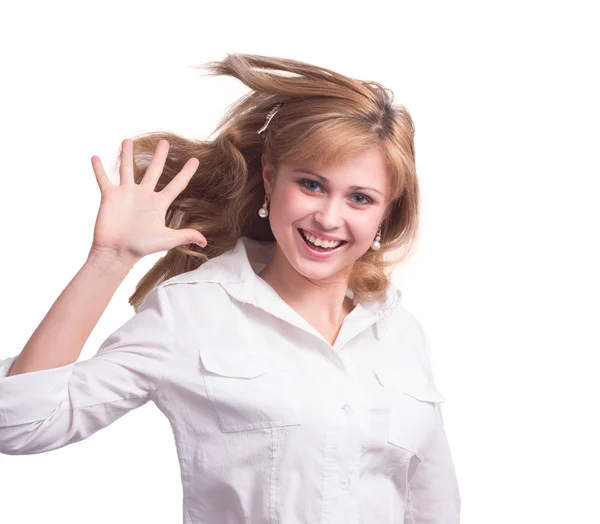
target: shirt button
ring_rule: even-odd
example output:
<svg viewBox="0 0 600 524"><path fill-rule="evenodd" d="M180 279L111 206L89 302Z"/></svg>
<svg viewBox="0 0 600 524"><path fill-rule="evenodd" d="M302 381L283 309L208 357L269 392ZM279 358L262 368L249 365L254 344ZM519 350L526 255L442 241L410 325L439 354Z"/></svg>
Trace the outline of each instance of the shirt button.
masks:
<svg viewBox="0 0 600 524"><path fill-rule="evenodd" d="M339 484L340 488L345 489L347 489L349 485L349 481L345 478L341 478L339 481Z"/></svg>
<svg viewBox="0 0 600 524"><path fill-rule="evenodd" d="M347 415L349 415L352 413L352 409L350 405L347 404L342 407L343 412Z"/></svg>

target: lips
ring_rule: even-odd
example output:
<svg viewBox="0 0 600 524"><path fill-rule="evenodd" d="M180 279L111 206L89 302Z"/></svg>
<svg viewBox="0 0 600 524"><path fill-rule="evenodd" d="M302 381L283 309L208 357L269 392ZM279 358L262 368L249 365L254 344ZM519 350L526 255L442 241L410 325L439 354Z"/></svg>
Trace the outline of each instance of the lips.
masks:
<svg viewBox="0 0 600 524"><path fill-rule="evenodd" d="M304 232L308 234L323 239L321 240L338 241L342 243L346 243L348 242L342 239L329 236L330 235L319 234L315 232L308 230L303 229L301 228L297 228L301 231L299 232Z"/></svg>
<svg viewBox="0 0 600 524"><path fill-rule="evenodd" d="M311 258L317 260L325 260L330 258L334 256L341 250L347 242L344 241L334 248L320 248L320 247L311 245L307 239L304 236L301 229L297 228L298 237L301 244L306 254Z"/></svg>

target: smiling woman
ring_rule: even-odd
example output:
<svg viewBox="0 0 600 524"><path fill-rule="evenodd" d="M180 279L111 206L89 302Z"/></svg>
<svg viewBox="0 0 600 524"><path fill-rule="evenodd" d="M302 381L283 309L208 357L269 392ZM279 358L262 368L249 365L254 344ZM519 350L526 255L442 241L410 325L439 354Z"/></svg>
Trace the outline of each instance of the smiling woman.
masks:
<svg viewBox="0 0 600 524"><path fill-rule="evenodd" d="M207 238L208 245L201 250L188 245L177 246L155 264L140 282L129 302L136 308L150 288L186 269L192 269L232 248L241 236L263 241L276 241L287 257L295 242L295 257L299 256L297 240L290 229L278 229L277 210L310 202L320 208L294 226L310 230L348 241L343 260L337 257L330 269L319 268L317 276L345 275L356 299L377 299L384 295L392 268L410 254L418 231L419 194L414 151L414 125L408 112L403 106L394 104L392 92L376 82L357 80L318 66L288 59L251 55L231 54L221 61L199 66L214 75L229 75L243 82L252 90L230 107L217 128L220 134L211 142L194 141L169 133L144 134L134 140L135 180L142 180L151 153L161 139L167 139L171 146L158 187L165 187L189 158L199 158L200 165L188 185L173 202L166 216L167 226L175 228L195 228ZM271 206L269 221L261 219L257 212L265 202ZM360 230L350 230L344 212L362 224ZM292 180L304 186L292 193L287 186ZM380 249L369 249L378 236ZM298 174L311 175L315 183L308 183L307 177ZM313 194L314 200L298 199ZM342 196L347 205L339 207Z"/></svg>
<svg viewBox="0 0 600 524"><path fill-rule="evenodd" d="M227 112L214 141L192 141L170 133L153 133L122 142L119 186L110 183L97 156L91 161L102 196L89 260L56 301L19 356L0 361L0 452L15 455L43 453L85 439L151 399L171 423L182 473L184 524L228 522L234 524L341 522L458 524L461 498L442 418L441 404L445 399L434 384L427 339L418 320L403 307L400 291L389 278L391 251L409 249L417 230L418 194L411 119L406 109L392 104L392 93L376 83L352 79L326 69L293 60L249 55L229 55L224 61L209 64L210 72L237 77L252 90ZM76 362L81 348L120 282L141 257L162 250L168 251L141 280L130 300L137 314L108 337L92 359Z"/></svg>

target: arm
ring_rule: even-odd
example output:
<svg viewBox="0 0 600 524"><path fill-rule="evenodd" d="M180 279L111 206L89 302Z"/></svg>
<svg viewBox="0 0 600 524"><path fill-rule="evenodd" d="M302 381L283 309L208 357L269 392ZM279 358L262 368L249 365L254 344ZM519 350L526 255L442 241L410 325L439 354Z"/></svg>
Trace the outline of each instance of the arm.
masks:
<svg viewBox="0 0 600 524"><path fill-rule="evenodd" d="M199 160L191 157L176 176L160 191L155 190L168 157L169 144L165 139L158 142L155 154L138 184L135 175L132 140L127 139L122 142L119 185L111 184L97 155L90 160L102 195L91 249L87 262L65 289L31 337L20 355L0 361L0 452L7 454L28 454L48 451L83 439L149 400L164 377L173 351L173 328L164 286L160 285L148 293L132 319L107 338L94 358L77 362L83 346L114 293L135 262L148 254L171 249L179 245L198 242L206 246L206 239L195 229L172 229L166 226L166 213L176 197L186 186L198 167Z"/></svg>
<svg viewBox="0 0 600 524"><path fill-rule="evenodd" d="M107 252L103 254L91 252L87 261L59 296L10 368L8 376L35 371L61 367L73 363L78 359L86 341L103 313L115 292L135 263L128 262Z"/></svg>
<svg viewBox="0 0 600 524"><path fill-rule="evenodd" d="M407 496L407 508L405 516L405 524L459 524L460 520L461 500L458 482L447 437L444 426L441 403L437 402L435 406L433 432L424 455L424 460L420 463L415 459L416 470L409 471L410 478ZM424 352L430 377L433 382L433 370L431 344L420 322L416 321L423 343Z"/></svg>
<svg viewBox="0 0 600 524"><path fill-rule="evenodd" d="M409 481L407 507L405 517L405 524L459 524L460 520L461 500L457 478L443 422L441 407L438 402L435 413L435 428L423 460L417 467Z"/></svg>
<svg viewBox="0 0 600 524"><path fill-rule="evenodd" d="M14 455L46 452L82 440L148 401L164 376L173 351L171 316L164 286L158 286L148 294L135 315L106 339L95 356L85 361L71 362L80 352L67 354L75 348L68 345L68 324L87 321L89 326L93 322L75 307L64 304L63 310L72 309L73 315L70 322L63 320L58 329L53 344L37 336L38 347L32 345L27 363L33 370L12 375L8 372L19 362L19 357L0 360L0 452ZM78 330L79 341L87 339L81 327L71 326L73 331ZM83 286L77 291L77 283L74 279L73 293L86 293ZM88 289L87 293L101 295L101 291ZM67 351L62 351L61 343L67 345ZM41 370L42 365L54 366ZM52 318L49 313L45 320Z"/></svg>

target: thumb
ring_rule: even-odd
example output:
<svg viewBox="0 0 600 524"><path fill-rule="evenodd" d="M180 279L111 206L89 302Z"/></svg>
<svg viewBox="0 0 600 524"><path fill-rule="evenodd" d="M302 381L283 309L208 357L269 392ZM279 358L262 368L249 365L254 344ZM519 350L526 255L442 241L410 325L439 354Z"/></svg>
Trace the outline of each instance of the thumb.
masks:
<svg viewBox="0 0 600 524"><path fill-rule="evenodd" d="M194 243L199 245L204 248L207 244L206 238L200 233L196 230L192 229L184 229L182 230L175 230L174 234L171 240L171 245L169 249L176 246Z"/></svg>

